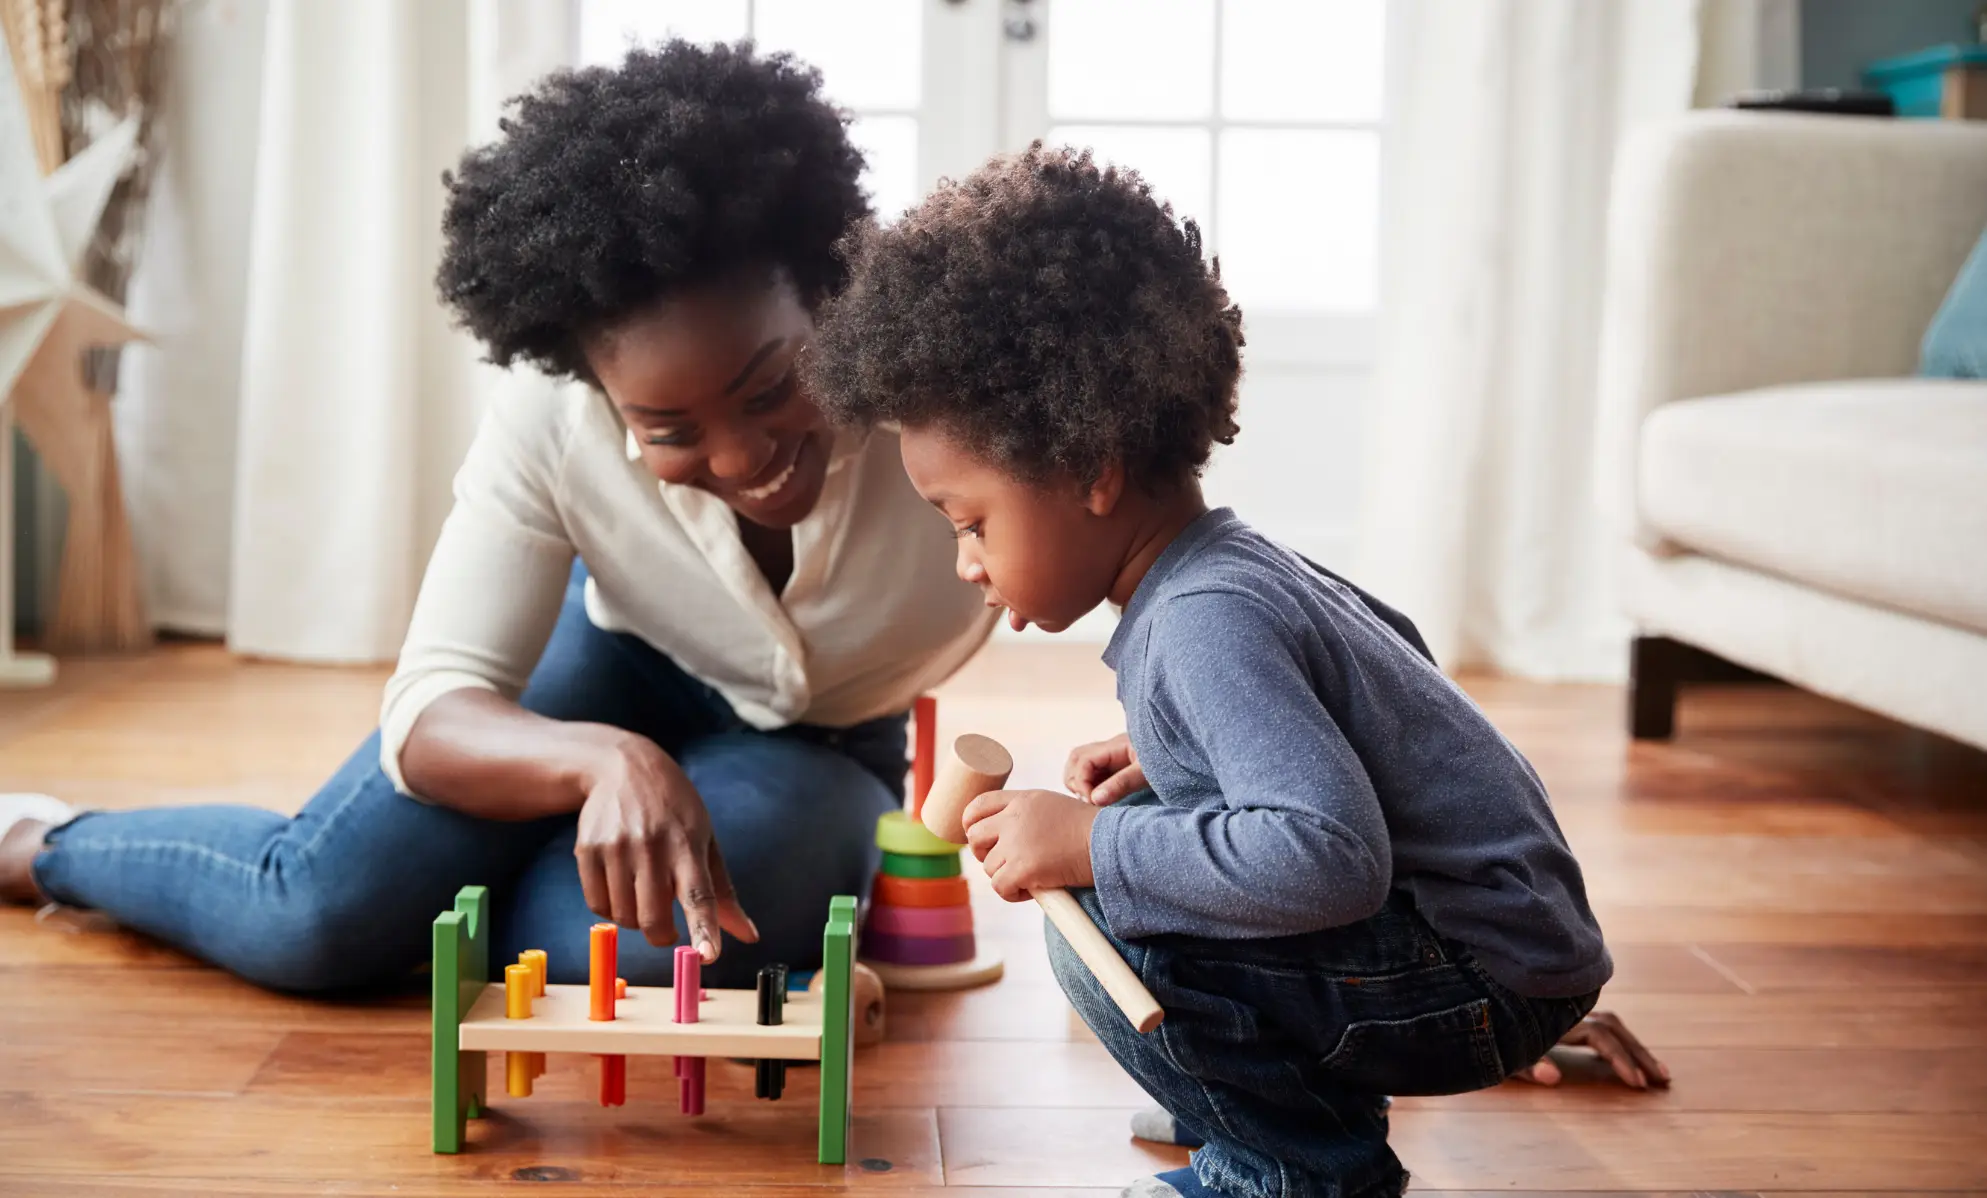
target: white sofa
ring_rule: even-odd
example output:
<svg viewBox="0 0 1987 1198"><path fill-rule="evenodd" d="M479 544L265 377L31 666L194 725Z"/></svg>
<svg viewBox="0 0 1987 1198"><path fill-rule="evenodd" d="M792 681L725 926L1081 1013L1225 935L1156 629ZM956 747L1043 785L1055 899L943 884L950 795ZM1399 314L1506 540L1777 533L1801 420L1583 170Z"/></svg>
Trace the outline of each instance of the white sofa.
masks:
<svg viewBox="0 0 1987 1198"><path fill-rule="evenodd" d="M1636 627L1630 724L1637 737L1668 737L1676 690L1700 665L1720 659L1987 749L1987 382L1915 378L1921 337L1987 222L1987 123L1913 121L1715 111L1640 131L1623 149L1615 177L1601 381L1604 477L1624 543L1624 600Z"/></svg>

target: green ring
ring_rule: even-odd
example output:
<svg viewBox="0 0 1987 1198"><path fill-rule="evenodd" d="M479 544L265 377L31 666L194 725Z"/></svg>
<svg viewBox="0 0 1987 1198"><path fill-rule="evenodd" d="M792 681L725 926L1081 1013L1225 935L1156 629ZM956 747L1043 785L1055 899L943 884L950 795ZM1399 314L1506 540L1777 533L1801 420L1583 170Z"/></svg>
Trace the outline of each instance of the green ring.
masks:
<svg viewBox="0 0 1987 1198"><path fill-rule="evenodd" d="M901 811L887 813L879 818L874 839L878 847L887 852L904 856L939 857L956 857L961 846L946 841L932 833L922 824Z"/></svg>
<svg viewBox="0 0 1987 1198"><path fill-rule="evenodd" d="M906 855L885 851L882 856L881 872L889 876L903 878L941 878L959 876L962 871L959 857L956 851L947 857Z"/></svg>

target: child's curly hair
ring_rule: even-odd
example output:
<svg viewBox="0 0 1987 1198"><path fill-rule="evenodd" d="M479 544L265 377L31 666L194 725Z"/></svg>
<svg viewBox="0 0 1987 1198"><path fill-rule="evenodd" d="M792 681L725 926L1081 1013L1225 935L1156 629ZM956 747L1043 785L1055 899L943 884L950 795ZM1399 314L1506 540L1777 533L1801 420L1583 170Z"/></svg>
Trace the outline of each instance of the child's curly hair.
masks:
<svg viewBox="0 0 1987 1198"><path fill-rule="evenodd" d="M1179 222L1135 172L1096 166L1089 150L1045 149L1038 143L1021 154L994 159L960 183L947 183L893 226L853 228L840 245L852 268L848 289L826 306L805 367L815 398L832 420L857 425L888 421L940 427L1014 476L1033 483L1059 477L1089 482L1115 460L1133 484L1155 493L1192 480L1206 466L1213 444L1234 439L1242 318L1204 254L1195 222Z"/></svg>
<svg viewBox="0 0 1987 1198"><path fill-rule="evenodd" d="M674 40L653 49L634 49L620 66L555 72L513 103L496 143L469 151L445 183L444 245L436 281L441 298L501 367L521 358L555 375L589 378L581 342L673 292L745 269L783 269L810 307L844 284L847 264L835 254L836 239L870 211L859 182L864 159L849 139L846 115L821 95L821 74L784 54L758 55L748 42L705 46Z"/></svg>

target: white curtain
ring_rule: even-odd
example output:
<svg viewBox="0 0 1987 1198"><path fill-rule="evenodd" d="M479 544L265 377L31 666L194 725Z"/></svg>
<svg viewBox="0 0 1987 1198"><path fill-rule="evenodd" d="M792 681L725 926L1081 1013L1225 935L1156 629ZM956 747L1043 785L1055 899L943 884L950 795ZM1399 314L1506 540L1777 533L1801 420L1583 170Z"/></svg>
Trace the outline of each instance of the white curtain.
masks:
<svg viewBox="0 0 1987 1198"><path fill-rule="evenodd" d="M1614 678L1624 672L1627 630L1608 584L1611 558L1594 488L1595 375L1604 287L1603 243L1612 155L1626 127L1692 106L1704 14L1693 0L1392 0L1383 192L1381 317L1374 386L1367 422L1358 579L1415 618L1445 668L1482 667L1547 678Z"/></svg>
<svg viewBox="0 0 1987 1198"><path fill-rule="evenodd" d="M159 344L131 355L120 410L120 441L154 617L162 626L219 635L242 653L317 661L379 661L397 653L423 567L449 503L449 486L495 372L478 363L475 343L449 327L431 284L439 246L440 176L467 146L492 136L502 100L571 57L574 23L566 0L212 0L189 7L178 49L164 165L144 273L134 281L132 309Z"/></svg>

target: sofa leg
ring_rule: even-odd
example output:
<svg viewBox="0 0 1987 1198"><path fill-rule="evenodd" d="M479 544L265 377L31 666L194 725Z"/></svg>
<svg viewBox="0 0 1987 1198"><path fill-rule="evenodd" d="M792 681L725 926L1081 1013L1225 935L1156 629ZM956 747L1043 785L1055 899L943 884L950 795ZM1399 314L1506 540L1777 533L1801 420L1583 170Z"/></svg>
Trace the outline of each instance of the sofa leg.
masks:
<svg viewBox="0 0 1987 1198"><path fill-rule="evenodd" d="M1629 693L1629 730L1632 738L1640 740L1662 740L1673 735L1675 706L1686 655L1685 647L1669 638L1637 636L1632 642Z"/></svg>

